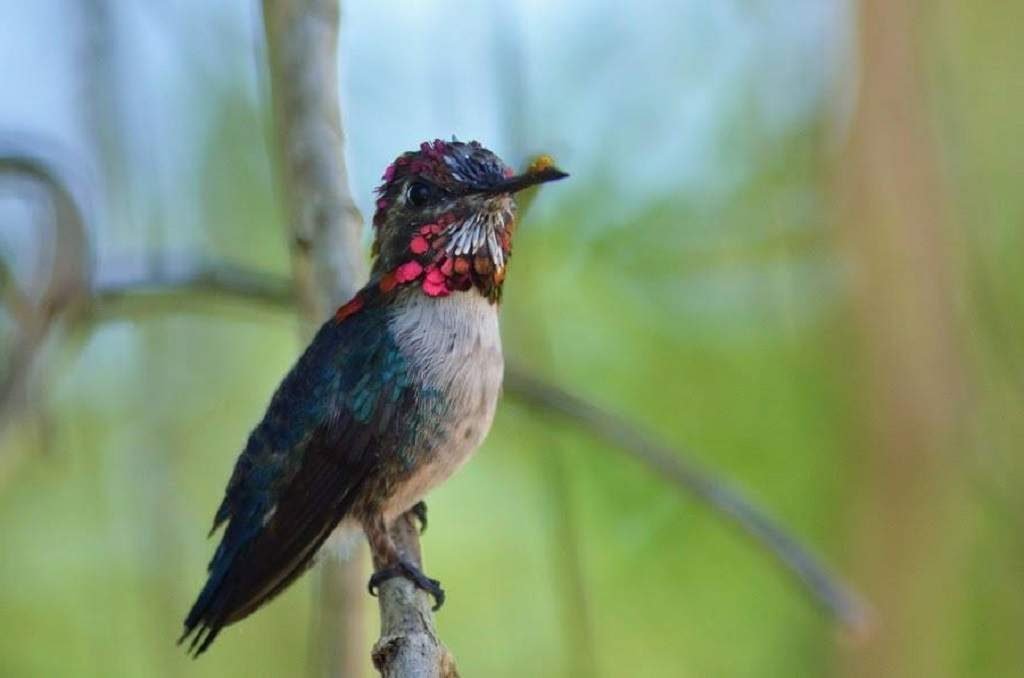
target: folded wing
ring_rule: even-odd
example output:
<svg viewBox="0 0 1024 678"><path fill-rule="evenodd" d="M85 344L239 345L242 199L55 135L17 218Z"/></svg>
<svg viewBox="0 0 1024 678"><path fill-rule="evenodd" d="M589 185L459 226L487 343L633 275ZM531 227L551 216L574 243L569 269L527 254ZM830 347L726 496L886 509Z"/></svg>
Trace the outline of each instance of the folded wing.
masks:
<svg viewBox="0 0 1024 678"><path fill-rule="evenodd" d="M257 426L238 460L213 526L227 522L225 533L210 564L208 580L187 617L181 642L191 638L189 649L197 656L207 649L223 627L245 617L280 592L307 569L326 538L351 509L365 483L380 466L382 455L392 454L402 445L409 426L396 426L396 413L412 411L413 392L405 362L387 331L383 308L368 308L339 322L329 320L279 387L261 423Z"/></svg>

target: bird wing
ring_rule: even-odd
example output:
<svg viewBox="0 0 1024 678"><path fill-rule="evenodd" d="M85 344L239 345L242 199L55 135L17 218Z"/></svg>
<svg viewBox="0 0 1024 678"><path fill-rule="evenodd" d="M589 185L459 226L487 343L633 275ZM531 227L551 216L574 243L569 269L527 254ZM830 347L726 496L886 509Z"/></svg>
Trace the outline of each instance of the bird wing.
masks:
<svg viewBox="0 0 1024 678"><path fill-rule="evenodd" d="M401 427L394 425L397 412L411 412L414 395L407 365L387 329L386 308L364 308L340 321L328 321L278 388L261 423L255 428L238 460L213 526L227 522L225 533L210 564L208 580L187 617L181 642L192 636L189 650L197 656L210 645L223 626L243 618L284 589L310 566L320 546L352 506L360 488L382 457L402 445Z"/></svg>

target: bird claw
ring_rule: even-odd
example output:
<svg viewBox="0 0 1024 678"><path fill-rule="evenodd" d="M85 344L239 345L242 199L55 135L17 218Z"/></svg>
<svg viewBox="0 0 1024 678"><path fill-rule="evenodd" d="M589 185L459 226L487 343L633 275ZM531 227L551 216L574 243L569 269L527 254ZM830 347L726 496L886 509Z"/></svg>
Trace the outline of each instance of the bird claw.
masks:
<svg viewBox="0 0 1024 678"><path fill-rule="evenodd" d="M427 507L424 501L419 501L409 509L412 514L418 521L420 525L419 532L421 535L426 531L428 522L427 519Z"/></svg>
<svg viewBox="0 0 1024 678"><path fill-rule="evenodd" d="M438 611L445 601L445 593L441 586L439 581L428 577L416 566L404 560L399 560L395 565L374 572L368 583L368 590L371 595L376 596L379 588L382 583L395 577L404 577L410 581L419 588L430 594L434 599L433 611Z"/></svg>

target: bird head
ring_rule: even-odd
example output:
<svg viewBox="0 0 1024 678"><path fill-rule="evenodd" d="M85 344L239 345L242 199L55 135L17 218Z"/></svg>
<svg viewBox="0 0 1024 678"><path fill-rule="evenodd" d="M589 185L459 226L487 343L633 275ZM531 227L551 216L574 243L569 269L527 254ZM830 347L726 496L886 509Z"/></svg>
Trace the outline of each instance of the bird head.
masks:
<svg viewBox="0 0 1024 678"><path fill-rule="evenodd" d="M437 140L423 143L418 150L404 153L387 167L379 187L374 219L374 274L380 277L382 287L415 283L429 296L444 296L456 291L476 288L493 302L499 299L516 223L515 193L528 187L569 176L547 162L534 163L525 173L518 175L496 155L478 143Z"/></svg>

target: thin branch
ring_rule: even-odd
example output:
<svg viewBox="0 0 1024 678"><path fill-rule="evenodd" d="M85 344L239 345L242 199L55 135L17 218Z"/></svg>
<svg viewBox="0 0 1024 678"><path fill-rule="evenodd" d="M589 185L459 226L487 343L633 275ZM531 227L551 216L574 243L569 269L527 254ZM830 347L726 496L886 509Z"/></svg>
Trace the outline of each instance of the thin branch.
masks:
<svg viewBox="0 0 1024 678"><path fill-rule="evenodd" d="M373 662L384 678L457 678L458 674L453 657L441 641L435 629L430 598L404 578L395 578L381 585L379 593L379 605L381 621L381 633L372 653ZM402 555L422 569L417 526L407 513L397 519L391 530L391 535Z"/></svg>
<svg viewBox="0 0 1024 678"><path fill-rule="evenodd" d="M696 496L727 517L768 551L812 594L812 598L857 635L864 633L870 626L870 612L860 598L837 579L815 557L773 520L739 493L727 486L691 461L687 461L675 450L658 442L617 415L514 367L506 369L504 387L506 394L517 398L535 409L561 416L618 450L632 457L677 487Z"/></svg>
<svg viewBox="0 0 1024 678"><path fill-rule="evenodd" d="M130 315L161 313L182 308L180 301L186 295L194 302L199 299L263 305L271 309L293 312L295 294L290 280L283 276L263 272L225 262L209 262L196 257L186 255L179 259L161 255L159 271L145 270L131 271L132 266L115 264L105 268L105 274L92 285L90 312L102 317L126 314ZM190 312L196 310L195 305L187 307Z"/></svg>
<svg viewBox="0 0 1024 678"><path fill-rule="evenodd" d="M44 190L52 205L54 221L52 237L40 236L40 242L52 244L52 256L40 282L43 292L37 301L19 289L12 273L0 262L0 299L10 310L17 324L16 335L5 365L0 366L0 428L19 406L27 403L32 371L36 355L60 312L82 300L85 295L91 270L86 234L85 218L65 179L56 168L40 158L13 148L4 148L0 153L0 178L30 181Z"/></svg>

